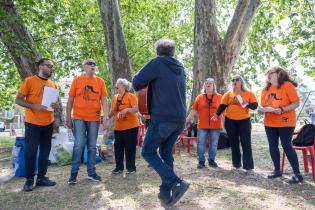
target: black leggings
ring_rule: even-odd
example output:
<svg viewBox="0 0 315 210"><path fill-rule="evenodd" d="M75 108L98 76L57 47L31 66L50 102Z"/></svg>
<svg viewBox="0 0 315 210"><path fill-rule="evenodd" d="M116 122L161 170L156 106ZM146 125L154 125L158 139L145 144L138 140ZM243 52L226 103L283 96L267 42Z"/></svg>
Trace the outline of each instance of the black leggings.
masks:
<svg viewBox="0 0 315 210"><path fill-rule="evenodd" d="M294 127L278 127L280 128L273 127L269 127L265 126L265 129L269 144L269 147L270 155L274 164L275 171L280 171L280 152L278 147L279 143L279 136L280 138L282 147L289 161L292 168L293 168L294 174L300 174L299 165L297 155L295 151L292 146L291 142L294 130Z"/></svg>
<svg viewBox="0 0 315 210"><path fill-rule="evenodd" d="M241 143L243 154L243 168L247 170L253 169L254 167L254 163L252 154L251 141L251 123L250 118L245 119L241 120L233 120L226 117L225 120L225 126L226 130L231 142L232 156L232 162L234 167L238 168L242 166L241 164L241 160L240 143Z"/></svg>
<svg viewBox="0 0 315 210"><path fill-rule="evenodd" d="M138 127L134 128L119 131L117 130L114 131L115 136L114 147L115 152L116 168L122 170L124 169L124 157L125 155L126 162L126 166L127 170L136 170L135 161L136 153L137 137L138 131Z"/></svg>

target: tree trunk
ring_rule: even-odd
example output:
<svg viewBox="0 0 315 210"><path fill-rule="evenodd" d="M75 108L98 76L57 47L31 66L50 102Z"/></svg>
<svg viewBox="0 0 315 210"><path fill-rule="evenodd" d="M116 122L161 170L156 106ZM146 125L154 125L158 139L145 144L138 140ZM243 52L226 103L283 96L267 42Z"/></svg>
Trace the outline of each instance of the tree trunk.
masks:
<svg viewBox="0 0 315 210"><path fill-rule="evenodd" d="M195 0L195 17L194 40L194 53L193 76L194 83L191 100L192 103L201 90L204 80L209 77L214 78L217 86L217 91L221 93L224 92L229 81L228 77L232 70L239 55L241 47L246 37L249 27L260 4L260 0L239 0L235 11L225 36L223 40L220 38L216 23L216 9L215 0Z"/></svg>
<svg viewBox="0 0 315 210"><path fill-rule="evenodd" d="M15 64L23 81L27 77L37 73L37 69L34 62L40 58L40 54L36 52L35 44L33 39L30 34L22 23L22 19L17 12L14 4L12 0L0 0L0 37L2 41L7 48Z"/></svg>
<svg viewBox="0 0 315 210"><path fill-rule="evenodd" d="M99 4L102 22L103 28L106 44L107 53L111 82L112 91L115 83L118 78L125 78L131 81L131 68L126 46L125 41L120 15L118 0L99 0Z"/></svg>
<svg viewBox="0 0 315 210"><path fill-rule="evenodd" d="M20 75L22 80L23 80L27 77L37 74L36 61L41 58L40 54L37 52L36 48L35 43L31 35L23 24L22 17L18 14L15 6L12 0L0 0L0 38L6 47L11 56ZM55 118L54 131L58 133L59 126L63 124L62 113L62 107L55 111Z"/></svg>

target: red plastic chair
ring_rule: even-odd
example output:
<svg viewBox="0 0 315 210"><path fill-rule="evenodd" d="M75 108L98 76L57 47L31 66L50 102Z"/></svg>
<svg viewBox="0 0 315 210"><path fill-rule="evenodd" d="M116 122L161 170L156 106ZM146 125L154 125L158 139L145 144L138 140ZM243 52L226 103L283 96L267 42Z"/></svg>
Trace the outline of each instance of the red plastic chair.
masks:
<svg viewBox="0 0 315 210"><path fill-rule="evenodd" d="M145 130L145 125L143 124L139 126L138 131L138 145L141 146L142 146L143 139L145 134L146 128Z"/></svg>
<svg viewBox="0 0 315 210"><path fill-rule="evenodd" d="M180 139L180 143L179 141L177 145L178 147L178 151L180 154L180 149L181 145L185 145L184 144L185 139L187 142L187 152L190 153L191 141L196 141L196 142L198 141L198 137L191 137L185 136L186 128L183 132L184 133L181 133L179 137Z"/></svg>
<svg viewBox="0 0 315 210"><path fill-rule="evenodd" d="M304 169L307 174L309 171L307 155L308 151L309 152L311 160L312 174L312 179L315 180L315 162L314 158L315 152L315 135L314 138L314 142L312 146L294 146L292 147L296 150L301 150L303 155ZM281 168L282 174L284 170L285 155L286 157L285 152L283 152ZM299 133L297 132L296 132L292 135L296 135Z"/></svg>

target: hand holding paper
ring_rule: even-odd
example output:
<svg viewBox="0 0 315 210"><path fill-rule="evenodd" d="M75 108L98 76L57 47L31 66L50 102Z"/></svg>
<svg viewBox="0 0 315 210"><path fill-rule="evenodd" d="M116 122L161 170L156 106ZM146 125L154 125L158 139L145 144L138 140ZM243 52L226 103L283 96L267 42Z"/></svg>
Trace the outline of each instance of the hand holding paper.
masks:
<svg viewBox="0 0 315 210"><path fill-rule="evenodd" d="M45 86L42 100L42 105L47 107L47 111L54 111L54 107L55 109L57 105L58 106L56 103L58 99L59 95L59 93L57 89Z"/></svg>
<svg viewBox="0 0 315 210"><path fill-rule="evenodd" d="M242 107L245 108L248 104L248 102L243 99L240 95L237 95L236 97Z"/></svg>
<svg viewBox="0 0 315 210"><path fill-rule="evenodd" d="M258 111L265 113L266 112L273 112L277 109L276 108L270 107L265 107L259 106L258 109Z"/></svg>

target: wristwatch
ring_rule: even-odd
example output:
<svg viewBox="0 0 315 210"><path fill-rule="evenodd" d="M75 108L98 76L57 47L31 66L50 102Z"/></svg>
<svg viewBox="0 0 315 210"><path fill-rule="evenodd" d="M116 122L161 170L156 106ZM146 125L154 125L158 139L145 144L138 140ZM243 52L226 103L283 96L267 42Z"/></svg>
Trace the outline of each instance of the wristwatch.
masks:
<svg viewBox="0 0 315 210"><path fill-rule="evenodd" d="M285 112L284 111L284 108L282 107L280 107L281 113Z"/></svg>

